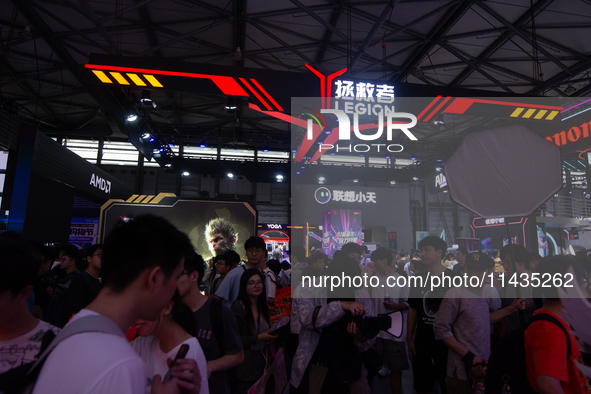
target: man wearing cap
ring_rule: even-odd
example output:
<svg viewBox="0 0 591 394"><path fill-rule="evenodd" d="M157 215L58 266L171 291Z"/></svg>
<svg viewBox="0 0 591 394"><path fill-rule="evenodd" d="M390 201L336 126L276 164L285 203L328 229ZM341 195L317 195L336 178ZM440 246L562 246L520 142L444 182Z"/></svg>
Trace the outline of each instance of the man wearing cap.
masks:
<svg viewBox="0 0 591 394"><path fill-rule="evenodd" d="M473 393L472 380L478 380L483 381L485 376L484 364L488 360L491 351L490 336L490 325L518 310L525 308L524 299L515 300L511 305L499 310L501 303L498 293L495 288L484 284L486 280L486 270L494 264L492 260L487 254L480 252L475 252L467 255L465 263L467 277L467 281L459 287L454 287L447 292L435 319L434 330L435 338L444 342L450 350L448 354L446 385L448 393Z"/></svg>

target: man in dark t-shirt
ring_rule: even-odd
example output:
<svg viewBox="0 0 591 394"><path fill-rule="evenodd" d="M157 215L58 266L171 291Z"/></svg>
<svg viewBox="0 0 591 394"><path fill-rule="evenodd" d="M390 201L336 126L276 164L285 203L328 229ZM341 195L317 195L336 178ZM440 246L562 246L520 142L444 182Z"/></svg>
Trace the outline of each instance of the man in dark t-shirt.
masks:
<svg viewBox="0 0 591 394"><path fill-rule="evenodd" d="M414 381L414 388L418 394L433 393L435 389L435 381L439 382L442 394L446 393L445 381L447 364L447 346L440 341L435 340L433 329L436 314L449 287L440 285L431 289L430 277L436 277L449 276L453 278L458 275L442 265L441 260L447 248L446 242L436 236L429 236L420 241L419 246L422 263L426 269L418 275L422 280L423 286L419 286L420 281L417 281L417 286L413 286L411 281L411 289L409 299L408 325L407 336L410 359L413 367Z"/></svg>
<svg viewBox="0 0 591 394"><path fill-rule="evenodd" d="M243 347L234 315L228 307L224 305L222 301L203 295L199 289L205 268L205 263L199 255L195 254L195 258L185 261L184 270L177 284L182 300L194 313L197 329L197 336L207 361L207 368L209 388L210 393L230 394L232 375L229 371L244 361Z"/></svg>
<svg viewBox="0 0 591 394"><path fill-rule="evenodd" d="M96 244L89 247L86 252L86 259L88 266L86 270L82 272L73 279L66 297L66 312L68 316L71 316L87 306L94 300L101 290L101 283L100 279L102 256L102 244Z"/></svg>

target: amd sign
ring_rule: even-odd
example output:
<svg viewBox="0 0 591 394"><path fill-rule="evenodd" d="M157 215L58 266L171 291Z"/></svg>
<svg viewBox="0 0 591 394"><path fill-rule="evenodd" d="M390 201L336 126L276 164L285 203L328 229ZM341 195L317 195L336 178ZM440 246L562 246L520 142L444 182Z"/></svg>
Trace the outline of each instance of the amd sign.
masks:
<svg viewBox="0 0 591 394"><path fill-rule="evenodd" d="M90 185L92 185L102 191L108 194L110 194L111 188L111 182L102 178L98 176L93 173L90 180Z"/></svg>

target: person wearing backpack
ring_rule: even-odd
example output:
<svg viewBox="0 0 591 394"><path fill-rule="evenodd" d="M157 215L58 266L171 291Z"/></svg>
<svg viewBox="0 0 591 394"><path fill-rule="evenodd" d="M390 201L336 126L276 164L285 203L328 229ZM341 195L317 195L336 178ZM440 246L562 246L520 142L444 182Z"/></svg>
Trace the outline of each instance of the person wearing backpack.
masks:
<svg viewBox="0 0 591 394"><path fill-rule="evenodd" d="M44 334L49 331L58 332L58 328L37 319L30 313L26 305L26 301L33 290L33 285L41 264L42 255L19 234L11 231L0 234L0 374L33 361L40 351Z"/></svg>
<svg viewBox="0 0 591 394"><path fill-rule="evenodd" d="M123 221L119 221L106 238L103 246L102 265L103 287L94 301L73 317L51 344L57 343L42 366L32 394L84 393L91 394L114 393L145 394L147 378L146 365L129 344L123 333L138 319L156 320L168 304L177 287L177 282L183 271L183 262L193 249L188 237L163 218L150 215L142 215ZM179 365L172 368L172 380L163 383L159 375L154 376L151 393L175 392L181 388L194 392L199 380L197 363L190 359L178 359ZM93 325L66 338L61 334L92 320ZM97 324L108 328L100 330L94 328Z"/></svg>
<svg viewBox="0 0 591 394"><path fill-rule="evenodd" d="M554 284L550 287L541 287L541 292L544 298L543 306L534 313L534 319L543 315L550 318L554 321L544 321L534 320L525 331L525 354L527 379L532 388L538 393L567 394L574 394L591 393L588 380L578 369L575 362L583 363L581 354L577 344L577 340L571 331L565 311L558 294L557 288ZM573 256L554 256L545 258L538 264L537 271L543 279L545 274L554 278L559 277L565 279L569 266L573 265L575 277L571 284L575 286L583 284L582 269Z"/></svg>
<svg viewBox="0 0 591 394"><path fill-rule="evenodd" d="M484 382L487 361L491 352L490 333L490 326L510 314L525 307L524 299L515 300L510 306L500 309L501 301L496 289L480 280L486 273L487 269L494 265L493 260L484 252L474 252L467 255L465 261L466 274L468 279L474 277L478 278L478 288L468 285L461 287L452 287L446 294L436 315L433 329L436 340L440 340L449 348L447 360L447 370L445 382L448 394L470 394L474 392L475 382Z"/></svg>
<svg viewBox="0 0 591 394"><path fill-rule="evenodd" d="M229 308L219 299L203 295L200 290L200 286L205 269L205 263L202 257L195 253L192 258L185 261L184 270L177 284L182 301L186 305L192 310L196 323L197 337L207 360L207 377L209 385L209 392L217 394L230 394L235 368L244 361L244 355L242 343L234 315ZM234 269L244 271L240 266Z"/></svg>

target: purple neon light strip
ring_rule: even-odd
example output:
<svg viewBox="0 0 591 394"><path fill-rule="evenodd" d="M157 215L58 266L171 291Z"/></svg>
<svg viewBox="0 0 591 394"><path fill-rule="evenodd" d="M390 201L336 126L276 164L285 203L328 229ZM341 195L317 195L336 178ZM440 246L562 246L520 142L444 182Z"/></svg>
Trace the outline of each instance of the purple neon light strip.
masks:
<svg viewBox="0 0 591 394"><path fill-rule="evenodd" d="M562 113L566 112L581 105L590 101L591 101L591 99L589 99L585 101L578 104L574 106L569 108L562 111L560 112Z"/></svg>

